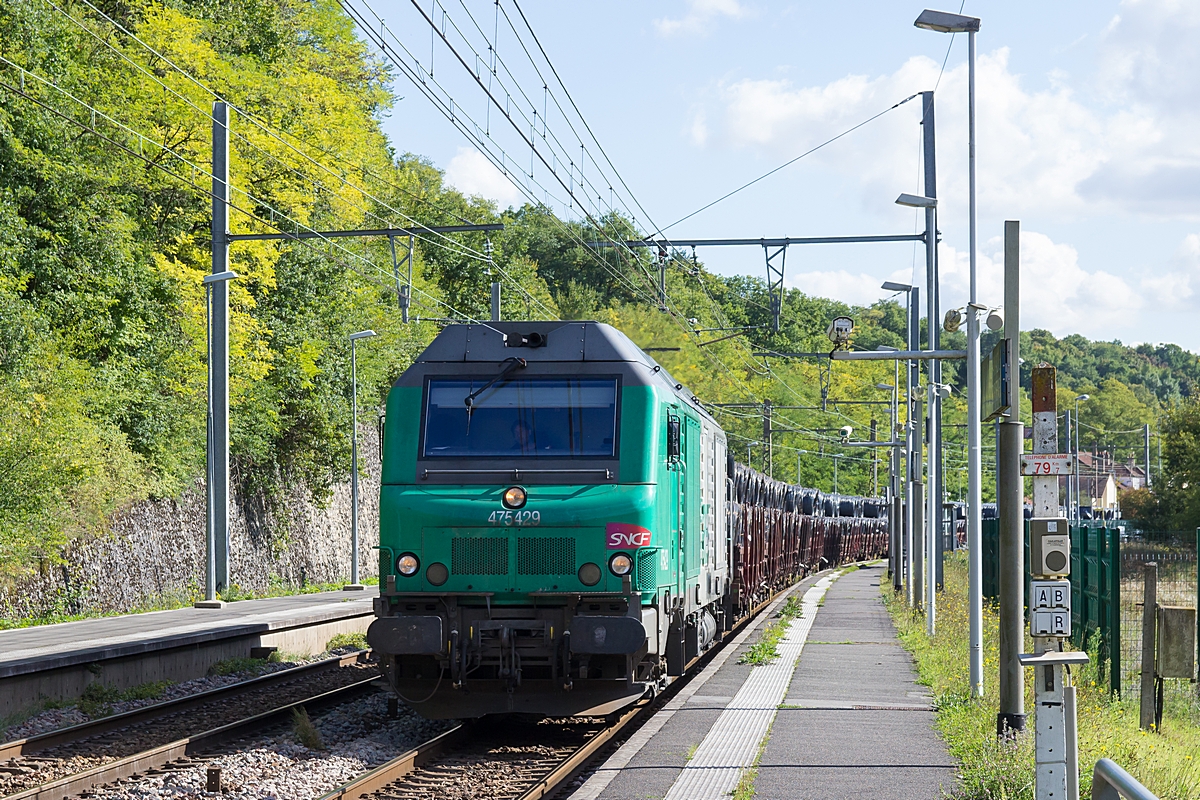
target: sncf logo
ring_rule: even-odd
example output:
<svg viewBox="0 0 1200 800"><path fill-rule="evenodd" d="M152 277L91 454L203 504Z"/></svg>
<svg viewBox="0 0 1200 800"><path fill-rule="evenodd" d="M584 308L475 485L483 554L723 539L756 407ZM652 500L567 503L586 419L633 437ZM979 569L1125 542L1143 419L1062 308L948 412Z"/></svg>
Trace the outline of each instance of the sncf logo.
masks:
<svg viewBox="0 0 1200 800"><path fill-rule="evenodd" d="M625 549L649 546L651 542L651 531L636 525L621 523L607 523L606 528L606 543L607 549Z"/></svg>

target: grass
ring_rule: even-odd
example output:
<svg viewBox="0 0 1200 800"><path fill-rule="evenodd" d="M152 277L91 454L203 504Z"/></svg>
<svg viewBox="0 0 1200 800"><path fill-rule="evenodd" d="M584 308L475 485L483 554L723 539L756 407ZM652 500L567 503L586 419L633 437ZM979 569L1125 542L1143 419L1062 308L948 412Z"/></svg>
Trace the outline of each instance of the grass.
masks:
<svg viewBox="0 0 1200 800"><path fill-rule="evenodd" d="M76 705L80 711L92 718L108 716L113 713L112 704L123 701L152 700L161 698L167 687L171 685L171 681L159 681L139 685L124 690L105 686L97 682L88 685L79 699L73 703L69 701L55 703L55 707L65 707L69 705ZM52 707L48 703L47 708Z"/></svg>
<svg viewBox="0 0 1200 800"><path fill-rule="evenodd" d="M757 795L754 787L765 746L769 740L773 726L773 721L759 744L753 763L741 775L732 793L732 800L752 800Z"/></svg>
<svg viewBox="0 0 1200 800"><path fill-rule="evenodd" d="M359 650L365 650L369 648L365 632L355 632L351 633L341 633L336 635L326 643L325 650L330 651L341 648L351 648Z"/></svg>
<svg viewBox="0 0 1200 800"><path fill-rule="evenodd" d="M739 659L738 664L765 665L779 657L778 646L786 634L792 620L801 616L801 600L794 595L788 598L784 605L775 615L775 619L766 626L758 639Z"/></svg>
<svg viewBox="0 0 1200 800"><path fill-rule="evenodd" d="M209 668L208 673L213 676L222 677L238 673L247 673L258 674L262 672L271 659L259 659L247 657L234 657L217 662ZM271 658L278 660L278 653L271 653Z"/></svg>
<svg viewBox="0 0 1200 800"><path fill-rule="evenodd" d="M319 731L309 717L306 708L293 709L293 730L298 742L310 750L323 750L324 746Z"/></svg>
<svg viewBox="0 0 1200 800"><path fill-rule="evenodd" d="M937 725L952 755L961 762L961 780L954 796L966 800L1034 800L1033 715L1026 734L1011 742L999 742L994 734L998 705L998 617L994 606L984 604L984 638L985 696L977 700L969 694L967 575L965 557L948 555L945 571L946 590L939 595L938 630L933 640L925 635L923 614L907 609L903 596L893 595L887 583L881 588L903 645L914 654L921 683L929 687L935 698ZM1080 779L1080 796L1090 796L1091 769L1100 757L1110 757L1163 800L1178 800L1200 797L1200 700L1175 697L1167 706L1161 731L1150 733L1139 730L1137 698L1111 698L1099 678L1093 653L1093 663L1073 672L1077 688ZM1034 709L1031 671L1026 671L1026 711ZM1025 652L1031 652L1032 643L1027 639Z"/></svg>

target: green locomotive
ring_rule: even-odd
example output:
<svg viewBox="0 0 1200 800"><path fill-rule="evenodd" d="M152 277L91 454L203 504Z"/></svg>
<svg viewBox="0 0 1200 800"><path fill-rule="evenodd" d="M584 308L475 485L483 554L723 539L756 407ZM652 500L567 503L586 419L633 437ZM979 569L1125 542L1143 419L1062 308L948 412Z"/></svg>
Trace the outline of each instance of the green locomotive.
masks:
<svg viewBox="0 0 1200 800"><path fill-rule="evenodd" d="M609 714L684 671L730 621L730 539L727 522L725 433L689 392L623 334L610 326L593 322L496 322L446 327L396 382L387 397L380 504L380 595L367 638L380 658L385 676L397 694L429 718L464 718L511 711L550 715Z"/></svg>

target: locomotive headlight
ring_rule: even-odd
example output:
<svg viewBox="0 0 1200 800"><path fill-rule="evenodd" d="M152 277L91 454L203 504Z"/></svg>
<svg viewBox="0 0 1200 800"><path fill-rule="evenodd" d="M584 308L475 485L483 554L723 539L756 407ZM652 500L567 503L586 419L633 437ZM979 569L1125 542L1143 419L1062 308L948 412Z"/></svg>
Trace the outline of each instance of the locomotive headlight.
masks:
<svg viewBox="0 0 1200 800"><path fill-rule="evenodd" d="M520 509L526 504L527 498L527 494L526 490L519 486L514 486L505 490L502 497L502 502L505 507L509 509Z"/></svg>
<svg viewBox="0 0 1200 800"><path fill-rule="evenodd" d="M631 572L633 564L632 559L627 555L623 553L618 553L611 558L609 562L610 571L616 576L621 577L627 575Z"/></svg>
<svg viewBox="0 0 1200 800"><path fill-rule="evenodd" d="M416 574L420 565L419 560L413 553L404 553L398 557L396 562L397 570L400 574L406 577L410 577Z"/></svg>

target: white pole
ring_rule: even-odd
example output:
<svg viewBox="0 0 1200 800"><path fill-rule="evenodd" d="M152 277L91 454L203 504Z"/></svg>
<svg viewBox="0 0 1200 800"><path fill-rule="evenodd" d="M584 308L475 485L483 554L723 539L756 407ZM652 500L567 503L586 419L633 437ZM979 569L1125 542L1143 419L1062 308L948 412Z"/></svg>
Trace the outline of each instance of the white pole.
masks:
<svg viewBox="0 0 1200 800"><path fill-rule="evenodd" d="M940 530L938 515L935 511L935 495L931 492L928 505L928 512L926 516L926 562L927 568L925 578L927 635L933 637L936 632L937 549ZM927 434L929 470L929 483L933 482L934 469L936 464L936 452L940 445L937 440L937 427L932 415L929 419ZM931 408L937 397L937 388L931 376L928 385L928 400Z"/></svg>
<svg viewBox="0 0 1200 800"><path fill-rule="evenodd" d="M975 125L975 32L968 33L969 59L969 190L970 304L967 317L968 334L967 377L968 403L968 524L967 529L969 573L970 681L973 695L983 697L982 568L981 482L982 478L980 416L980 334L977 304Z"/></svg>

